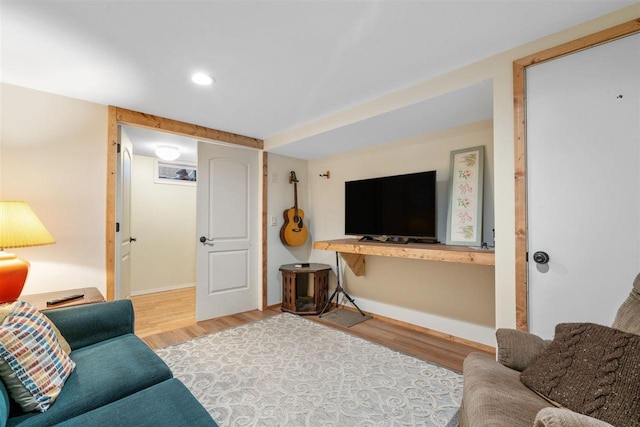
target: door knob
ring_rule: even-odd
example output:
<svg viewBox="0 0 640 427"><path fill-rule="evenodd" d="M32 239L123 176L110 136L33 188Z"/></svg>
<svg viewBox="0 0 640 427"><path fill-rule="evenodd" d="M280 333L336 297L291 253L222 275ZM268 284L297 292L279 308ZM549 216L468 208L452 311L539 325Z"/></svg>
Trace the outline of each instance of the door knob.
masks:
<svg viewBox="0 0 640 427"><path fill-rule="evenodd" d="M136 242L137 240L137 238L131 237L129 238L130 242Z"/></svg>
<svg viewBox="0 0 640 427"><path fill-rule="evenodd" d="M538 264L547 264L550 260L549 256L546 252L540 251L538 251L533 254L533 260Z"/></svg>
<svg viewBox="0 0 640 427"><path fill-rule="evenodd" d="M214 239L209 239L204 236L201 236L199 239L199 241L203 244L214 245L213 240Z"/></svg>

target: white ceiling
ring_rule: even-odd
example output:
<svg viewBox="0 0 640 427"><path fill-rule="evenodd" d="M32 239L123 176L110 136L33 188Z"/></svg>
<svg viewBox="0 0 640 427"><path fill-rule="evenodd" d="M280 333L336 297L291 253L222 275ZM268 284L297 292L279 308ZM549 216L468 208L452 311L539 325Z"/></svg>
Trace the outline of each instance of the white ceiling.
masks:
<svg viewBox="0 0 640 427"><path fill-rule="evenodd" d="M293 142L270 150L270 152L305 159L313 159L401 139L408 138L492 118L493 114L493 104L492 81L487 81L402 108L377 116Z"/></svg>
<svg viewBox="0 0 640 427"><path fill-rule="evenodd" d="M174 162L197 163L197 140L163 132L131 126L122 126L133 144L133 154L150 157L156 157L155 150L159 145L168 145L177 147L180 151L180 157Z"/></svg>
<svg viewBox="0 0 640 427"><path fill-rule="evenodd" d="M636 2L612 0L408 1L398 0L374 1L14 1L0 0L1 47L0 79L4 82L104 104L109 104L263 139L379 97ZM333 135L320 135L276 149L282 154L308 158L331 154L327 142L325 151L304 148ZM411 117L419 119L421 108L433 112L449 107L416 105L385 117L387 130L397 129ZM193 71L205 71L217 80L213 87L196 87L189 81ZM375 128L356 123L341 132L362 134L359 145L375 134ZM452 101L459 102L455 95L439 101Z"/></svg>

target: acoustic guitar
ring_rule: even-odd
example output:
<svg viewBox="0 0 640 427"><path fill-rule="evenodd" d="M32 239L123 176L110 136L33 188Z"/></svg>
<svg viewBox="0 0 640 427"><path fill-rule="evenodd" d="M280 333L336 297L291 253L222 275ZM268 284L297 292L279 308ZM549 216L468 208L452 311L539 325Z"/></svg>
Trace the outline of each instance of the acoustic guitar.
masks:
<svg viewBox="0 0 640 427"><path fill-rule="evenodd" d="M283 244L290 246L300 246L304 244L308 237L308 231L303 222L304 216L303 210L298 208L297 191L297 185L298 181L294 171L290 171L289 182L294 184L294 207L285 210L283 214L284 218L284 223L280 231L280 237Z"/></svg>

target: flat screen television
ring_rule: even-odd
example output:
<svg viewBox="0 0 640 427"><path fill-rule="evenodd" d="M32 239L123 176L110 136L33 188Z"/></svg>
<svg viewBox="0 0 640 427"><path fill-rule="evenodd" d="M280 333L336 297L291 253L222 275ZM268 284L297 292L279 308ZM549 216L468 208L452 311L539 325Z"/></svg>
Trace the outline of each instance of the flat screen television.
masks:
<svg viewBox="0 0 640 427"><path fill-rule="evenodd" d="M437 242L436 171L422 172L345 182L345 235L360 236L386 240L394 242L405 242L409 239L428 242Z"/></svg>

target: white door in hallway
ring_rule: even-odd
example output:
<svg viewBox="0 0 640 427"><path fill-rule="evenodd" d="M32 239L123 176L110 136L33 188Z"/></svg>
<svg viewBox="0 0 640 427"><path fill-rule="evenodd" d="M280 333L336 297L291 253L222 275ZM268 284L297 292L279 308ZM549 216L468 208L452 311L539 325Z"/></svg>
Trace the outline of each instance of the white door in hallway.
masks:
<svg viewBox="0 0 640 427"><path fill-rule="evenodd" d="M132 240L130 227L131 219L131 179L132 157L132 143L123 128L118 125L118 151L116 165L117 173L116 196L117 200L116 219L117 228L116 235L116 256L115 289L115 299L129 298L131 290L131 244Z"/></svg>
<svg viewBox="0 0 640 427"><path fill-rule="evenodd" d="M632 282L640 267L640 33L527 68L526 75L527 174L528 296L529 330L546 338L552 338L557 323L584 321L610 325L618 308L631 289Z"/></svg>
<svg viewBox="0 0 640 427"><path fill-rule="evenodd" d="M198 321L251 310L259 308L260 290L259 284L261 276L258 262L260 243L258 232L260 215L258 199L259 169L257 150L238 148L203 142L198 142L197 228L197 272L196 317Z"/></svg>

